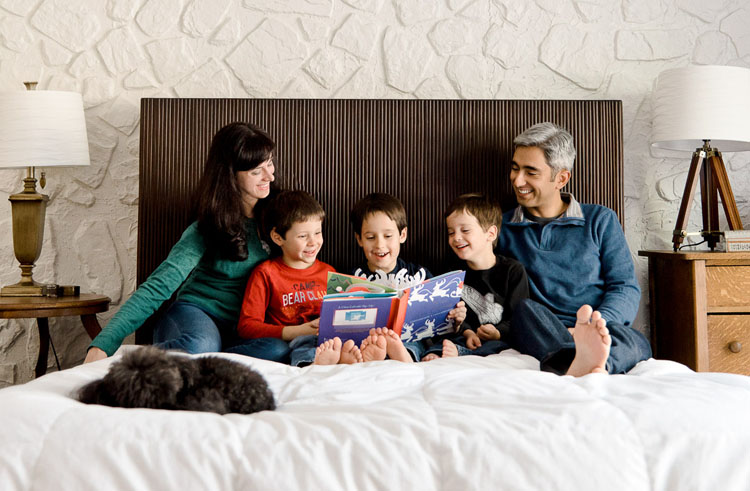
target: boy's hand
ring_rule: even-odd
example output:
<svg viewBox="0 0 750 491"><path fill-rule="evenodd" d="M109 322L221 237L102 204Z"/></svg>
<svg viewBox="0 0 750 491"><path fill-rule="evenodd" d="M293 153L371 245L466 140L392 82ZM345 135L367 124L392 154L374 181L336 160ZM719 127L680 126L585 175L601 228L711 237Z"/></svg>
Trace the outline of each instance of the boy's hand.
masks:
<svg viewBox="0 0 750 491"><path fill-rule="evenodd" d="M457 330L466 318L467 310L464 301L459 301L456 305L456 307L449 312L447 316L448 319L454 319L454 326Z"/></svg>
<svg viewBox="0 0 750 491"><path fill-rule="evenodd" d="M481 340L498 340L502 337L499 331L493 324L483 324L477 329L477 334Z"/></svg>
<svg viewBox="0 0 750 491"><path fill-rule="evenodd" d="M300 325L292 326L285 326L282 330L282 339L285 341L290 341L297 337L307 335L318 335L319 318Z"/></svg>
<svg viewBox="0 0 750 491"><path fill-rule="evenodd" d="M466 339L466 344L469 349L473 350L478 348L482 346L482 342L478 336L474 331L468 329L462 333Z"/></svg>

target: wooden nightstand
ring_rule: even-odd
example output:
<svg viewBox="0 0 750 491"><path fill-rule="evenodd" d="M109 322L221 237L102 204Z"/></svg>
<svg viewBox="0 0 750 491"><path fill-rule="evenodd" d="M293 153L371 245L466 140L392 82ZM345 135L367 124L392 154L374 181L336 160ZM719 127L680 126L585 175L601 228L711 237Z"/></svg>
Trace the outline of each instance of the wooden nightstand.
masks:
<svg viewBox="0 0 750 491"><path fill-rule="evenodd" d="M92 340L100 332L101 328L96 317L96 313L105 312L109 309L110 297L94 294L82 294L77 296L43 297L0 297L0 318L36 318L40 339L39 353L35 373L37 377L46 373L49 342L49 332L48 317L80 316L84 328Z"/></svg>
<svg viewBox="0 0 750 491"><path fill-rule="evenodd" d="M639 255L649 258L649 276L651 339L655 357L678 361L698 371L728 372L750 375L750 253L646 251L639 251Z"/></svg>

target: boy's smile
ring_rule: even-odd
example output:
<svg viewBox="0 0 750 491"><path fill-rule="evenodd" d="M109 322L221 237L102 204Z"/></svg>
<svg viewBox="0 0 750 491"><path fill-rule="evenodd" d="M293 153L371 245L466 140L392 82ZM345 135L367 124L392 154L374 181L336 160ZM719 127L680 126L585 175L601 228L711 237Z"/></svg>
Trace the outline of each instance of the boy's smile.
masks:
<svg viewBox="0 0 750 491"><path fill-rule="evenodd" d="M358 244L362 248L366 258L368 267L372 273L379 269L388 274L395 268L400 251L400 244L405 242L407 235L406 227L399 233L397 223L382 212L376 212L366 216L362 223L361 234L355 233Z"/></svg>
<svg viewBox="0 0 750 491"><path fill-rule="evenodd" d="M295 269L305 269L313 265L320 250L323 244L322 227L322 221L318 218L314 218L304 222L295 222L287 232L283 238L273 230L271 234L272 239L282 250L284 263Z"/></svg>
<svg viewBox="0 0 750 491"><path fill-rule="evenodd" d="M493 250L493 242L497 236L497 227L493 225L486 231L482 228L476 217L464 211L454 211L446 219L450 247L460 259L466 261L471 269L480 270L488 269L495 264L495 256Z"/></svg>

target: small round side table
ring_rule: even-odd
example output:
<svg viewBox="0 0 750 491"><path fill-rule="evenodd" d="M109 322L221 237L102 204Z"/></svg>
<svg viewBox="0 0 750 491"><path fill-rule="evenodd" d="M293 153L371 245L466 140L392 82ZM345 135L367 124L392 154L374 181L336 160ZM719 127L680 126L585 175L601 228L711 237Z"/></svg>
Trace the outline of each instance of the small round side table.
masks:
<svg viewBox="0 0 750 491"><path fill-rule="evenodd" d="M92 294L82 294L77 296L39 297L0 297L0 319L23 318L36 318L40 341L38 358L35 370L36 378L46 373L49 344L49 332L48 317L80 316L85 330L92 340L102 329L96 317L96 313L105 312L109 309L110 298L104 295Z"/></svg>

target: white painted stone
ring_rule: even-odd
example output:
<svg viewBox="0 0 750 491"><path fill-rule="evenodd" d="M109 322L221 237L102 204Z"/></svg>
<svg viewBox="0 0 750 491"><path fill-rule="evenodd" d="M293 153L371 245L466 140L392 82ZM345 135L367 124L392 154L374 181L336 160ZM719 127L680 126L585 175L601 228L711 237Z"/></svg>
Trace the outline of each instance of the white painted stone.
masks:
<svg viewBox="0 0 750 491"><path fill-rule="evenodd" d="M326 17L331 16L333 7L333 0L265 0L261 3L256 0L243 0L243 7L250 9L270 13L282 13L305 14Z"/></svg>
<svg viewBox="0 0 750 491"><path fill-rule="evenodd" d="M131 159L126 161L111 165L109 169L109 173L115 183L115 187L119 201L124 204L129 205L136 205L138 201L139 185L138 177L139 175L139 159Z"/></svg>
<svg viewBox="0 0 750 491"><path fill-rule="evenodd" d="M438 22L429 33L428 37L438 54L443 55L447 55L462 54L467 52L467 48L470 48L478 43L483 31L476 29L475 23L467 19L458 17L454 17Z"/></svg>
<svg viewBox="0 0 750 491"><path fill-rule="evenodd" d="M111 104L108 110L103 114L98 116L103 120L121 132L126 135L130 135L137 126L139 122L139 107L131 102L125 97L121 95L116 98Z"/></svg>
<svg viewBox="0 0 750 491"><path fill-rule="evenodd" d="M41 42L41 51L44 62L46 65L54 67L68 64L72 58L72 53L54 41L43 39Z"/></svg>
<svg viewBox="0 0 750 491"><path fill-rule="evenodd" d="M0 44L11 51L20 52L27 50L33 41L33 37L31 33L27 28L23 19L19 17L9 15L0 18Z"/></svg>
<svg viewBox="0 0 750 491"><path fill-rule="evenodd" d="M79 79L83 79L87 76L101 76L101 71L105 69L98 56L92 51L86 51L86 52L79 54L72 62L68 69L71 75Z"/></svg>
<svg viewBox="0 0 750 491"><path fill-rule="evenodd" d="M146 45L146 50L151 61L151 65L158 80L162 82L177 80L194 70L196 66L196 55L190 43L184 38L173 38L154 41Z"/></svg>
<svg viewBox="0 0 750 491"><path fill-rule="evenodd" d="M718 31L711 31L702 34L697 38L692 58L693 63L701 65L726 65L731 60L737 58L737 50L730 37L725 34Z"/></svg>
<svg viewBox="0 0 750 491"><path fill-rule="evenodd" d="M16 363L4 363L0 365L0 388L11 386L15 383L16 375Z"/></svg>
<svg viewBox="0 0 750 491"><path fill-rule="evenodd" d="M490 17L490 0L476 0L471 2L456 15L461 18L471 20L480 24L473 27L483 32L485 23L489 23ZM481 35L481 32L477 34Z"/></svg>
<svg viewBox="0 0 750 491"><path fill-rule="evenodd" d="M498 89L500 83L496 73L495 64L480 55L471 55L451 56L446 65L446 75L461 98L468 99L474 99L487 98L487 94L494 94Z"/></svg>
<svg viewBox="0 0 750 491"><path fill-rule="evenodd" d="M612 46L611 33L594 32L587 32L584 26L577 26L565 24L558 24L553 26L540 46L540 61L555 72L570 80L581 87L588 89L597 89L603 84L607 63L611 58Z"/></svg>
<svg viewBox="0 0 750 491"><path fill-rule="evenodd" d="M44 0L31 17L31 25L42 33L74 52L79 52L91 46L93 42L99 38L101 26L98 15L93 15L90 0Z"/></svg>
<svg viewBox="0 0 750 491"><path fill-rule="evenodd" d="M473 0L447 0L447 3L450 10L455 11L460 9L472 1Z"/></svg>
<svg viewBox="0 0 750 491"><path fill-rule="evenodd" d="M414 92L417 97L421 99L451 99L456 98L457 94L451 85L446 79L442 77L435 76L425 80Z"/></svg>
<svg viewBox="0 0 750 491"><path fill-rule="evenodd" d="M307 55L307 46L299 40L295 31L278 21L267 19L240 43L225 60L235 75L243 84L251 95L261 97L272 97L278 95L280 91L294 70L300 67Z"/></svg>
<svg viewBox="0 0 750 491"><path fill-rule="evenodd" d="M195 97L233 97L233 88L231 79L226 69L223 65L212 58L173 87L178 97L184 98Z"/></svg>
<svg viewBox="0 0 750 491"><path fill-rule="evenodd" d="M432 64L433 52L425 39L407 30L390 27L386 30L383 42L383 61L385 69L387 83L391 86L405 92L412 92L423 80L426 67Z"/></svg>
<svg viewBox="0 0 750 491"><path fill-rule="evenodd" d="M575 18L575 13L573 4L569 2L562 2L558 0L535 0L535 3L543 10L548 12L557 18L561 17L568 18Z"/></svg>
<svg viewBox="0 0 750 491"><path fill-rule="evenodd" d="M83 90L82 95L85 108L95 107L108 101L115 97L115 80L110 78L96 77L88 77L83 82Z"/></svg>
<svg viewBox="0 0 750 491"><path fill-rule="evenodd" d="M36 5L36 3L28 0L0 0L0 7L19 16L25 17L29 14Z"/></svg>
<svg viewBox="0 0 750 491"><path fill-rule="evenodd" d="M663 0L622 0L622 10L624 19L628 22L641 24L655 21L664 17L667 7Z"/></svg>
<svg viewBox="0 0 750 491"><path fill-rule="evenodd" d="M158 83L151 78L144 70L135 70L123 79L123 87L127 89L144 89L157 88Z"/></svg>
<svg viewBox="0 0 750 491"><path fill-rule="evenodd" d="M320 50L313 55L305 66L304 69L315 81L327 89L335 89L342 85L359 67L359 62L355 57L343 50L336 48L327 48Z"/></svg>
<svg viewBox="0 0 750 491"><path fill-rule="evenodd" d="M211 37L209 41L210 44L216 46L227 46L236 44L240 37L240 24L234 19L229 18L221 25Z"/></svg>
<svg viewBox="0 0 750 491"><path fill-rule="evenodd" d="M144 62L145 58L141 50L140 46L129 26L110 31L98 44L97 50L110 73L114 75L135 70Z"/></svg>
<svg viewBox="0 0 750 491"><path fill-rule="evenodd" d="M331 45L345 50L364 61L369 59L372 53L374 47L377 43L379 31L379 27L374 18L357 14L351 14L334 35L331 41Z"/></svg>
<svg viewBox="0 0 750 491"><path fill-rule="evenodd" d="M301 17L297 19L305 38L309 41L318 41L327 38L330 30L330 21L327 19L316 17Z"/></svg>
<svg viewBox="0 0 750 491"><path fill-rule="evenodd" d="M616 33L616 57L620 60L664 60L676 58L690 53L692 45L691 34L686 30L680 29L678 30L645 30L639 31L621 30Z"/></svg>
<svg viewBox="0 0 750 491"><path fill-rule="evenodd" d="M725 11L727 7L733 1L729 0L714 0L710 1L696 0L676 0L677 7L687 13L705 22L711 23L715 21L720 12Z"/></svg>
<svg viewBox="0 0 750 491"><path fill-rule="evenodd" d="M375 68L371 66L363 66L335 93L334 97L339 98L370 98L379 99L388 98L388 93L384 86L385 83L379 70L375 74Z"/></svg>
<svg viewBox="0 0 750 491"><path fill-rule="evenodd" d="M393 0L397 16L401 23L407 26L421 22L431 21L435 19L438 11L438 2L434 0Z"/></svg>
<svg viewBox="0 0 750 491"><path fill-rule="evenodd" d="M146 0L146 2L138 12L135 18L137 23L144 32L153 37L158 37L170 31L180 18L183 7L183 0Z"/></svg>
<svg viewBox="0 0 750 491"><path fill-rule="evenodd" d="M80 185L75 181L72 181L64 185L62 192L60 194L61 197L75 204L81 205L87 208L89 208L95 204L96 198L90 190Z"/></svg>
<svg viewBox="0 0 750 491"><path fill-rule="evenodd" d="M383 0L341 0L346 4L357 9L372 13L378 13L383 5Z"/></svg>
<svg viewBox="0 0 750 491"><path fill-rule="evenodd" d="M531 26L536 25L534 21L538 19L541 13L539 7L533 2L526 0L505 0L501 2L496 2L499 6L504 19L508 22L518 27L523 26Z"/></svg>
<svg viewBox="0 0 750 491"><path fill-rule="evenodd" d="M106 295L115 303L119 302L122 294L122 270L120 266L117 253L109 227L105 221L96 221L87 219L82 222L75 231L73 244L80 262L85 281L90 290Z"/></svg>
<svg viewBox="0 0 750 491"><path fill-rule="evenodd" d="M611 0L574 0L574 6L583 22L592 23L613 19L618 13L613 7ZM661 0L651 0L652 3L656 3Z"/></svg>
<svg viewBox="0 0 750 491"><path fill-rule="evenodd" d="M104 179L113 153L114 147L103 146L97 143L89 142L90 165L87 167L68 168L68 172L72 178L84 184L90 188L95 189L101 185Z"/></svg>
<svg viewBox="0 0 750 491"><path fill-rule="evenodd" d="M730 14L721 21L720 30L730 36L735 45L740 57L744 57L750 54L750 7L738 9Z"/></svg>
<svg viewBox="0 0 750 491"><path fill-rule="evenodd" d="M47 80L45 90L55 90L64 91L81 92L81 84L80 80L59 72L54 74Z"/></svg>
<svg viewBox="0 0 750 491"><path fill-rule="evenodd" d="M483 51L485 55L489 56L506 69L518 67L525 65L536 58L537 45L533 41L531 37L527 35L521 30L511 25L501 26L497 24L493 24L487 32L484 39L484 47Z"/></svg>
<svg viewBox="0 0 750 491"><path fill-rule="evenodd" d="M143 0L108 0L107 5L107 13L110 18L117 21L129 21L133 19Z"/></svg>
<svg viewBox="0 0 750 491"><path fill-rule="evenodd" d="M13 194L22 191L23 187L23 179L25 176L25 169L10 169L0 168L0 191L9 194ZM0 205L0 218L5 210L10 214L10 209L4 209ZM0 197L0 201L5 205L4 197Z"/></svg>
<svg viewBox="0 0 750 491"><path fill-rule="evenodd" d="M196 37L203 37L214 31L218 26L226 15L231 4L231 0L192 0L187 6L182 18L182 30L189 35Z"/></svg>

